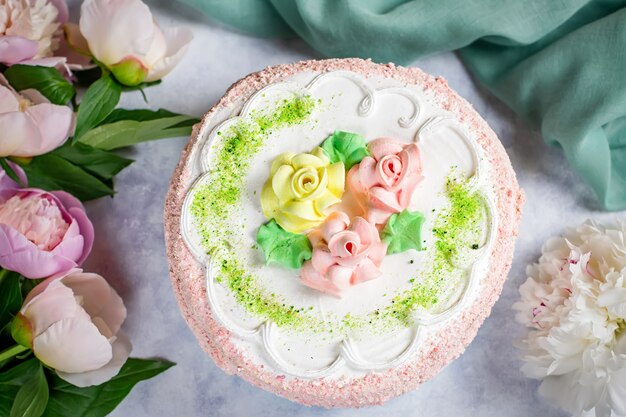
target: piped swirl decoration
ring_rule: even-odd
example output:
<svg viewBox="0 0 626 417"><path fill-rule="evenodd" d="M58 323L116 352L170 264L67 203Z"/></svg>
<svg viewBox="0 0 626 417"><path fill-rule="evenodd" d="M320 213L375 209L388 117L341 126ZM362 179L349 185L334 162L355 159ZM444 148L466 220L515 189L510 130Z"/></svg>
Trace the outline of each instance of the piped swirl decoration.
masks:
<svg viewBox="0 0 626 417"><path fill-rule="evenodd" d="M340 201L344 191L345 173L343 162L330 163L322 148L318 147L310 153L284 153L278 156L271 165L270 178L264 185L261 196L261 203L263 211L266 217L274 219L286 232L299 233L312 228L323 222L326 217L328 208Z"/></svg>
<svg viewBox="0 0 626 417"><path fill-rule="evenodd" d="M302 282L309 287L324 292L339 296L342 291L356 284L378 278L381 274L380 265L386 253L387 245L381 241L376 227L361 217L354 217L351 221L347 213L337 211L332 213L321 227L308 234L313 247L312 259L304 263L301 275Z"/></svg>
<svg viewBox="0 0 626 417"><path fill-rule="evenodd" d="M380 138L371 142L368 147L371 155L364 158L359 165L352 168L348 174L348 182L350 189L359 203L366 219L374 224L384 224L392 214L397 213L408 208L413 192L422 178L422 167L419 149L417 144L403 144L389 138Z"/></svg>
<svg viewBox="0 0 626 417"><path fill-rule="evenodd" d="M453 121L445 123L428 123L447 117L445 113L434 113L424 104L422 95L403 87L376 86L365 79L348 71L335 71L315 76L312 81L289 80L268 85L255 93L225 121L209 125L196 157L198 174L195 183L186 195L181 219L183 236L188 246L199 261L207 265L207 292L210 306L217 320L245 344L257 345L262 334L262 350L281 371L300 378L328 377L347 367L356 371L382 369L396 366L411 357L419 347L420 335L431 326L449 318L465 306L468 298L473 296L478 281L474 270L480 268L478 262L493 244L493 235L489 232L498 226L490 195L484 193L484 188L478 177L479 167L484 167L476 140ZM409 344L403 332L388 334L403 350L387 355L373 357L359 350L360 339L349 330L341 340L338 355L327 364L309 365L294 362L282 351L285 341L281 340L280 329L288 327L282 315L276 317L263 313L258 315L235 297L231 301L230 291L235 295L229 270L223 267L223 257L213 252L213 240L205 241L207 236L193 225L201 219L201 212L193 210L195 204L202 202L210 187L206 187L207 180L223 170L217 170L216 160L218 145L225 139L217 137L229 127L239 128L249 119L256 121L261 115L254 110L271 95L281 99L278 109L282 109L283 98L290 98L310 95L324 105L319 114L328 114L332 107L327 85L350 82L359 87L363 96L355 92L358 106L355 119L377 118L388 124L388 117L378 112L383 96L398 97L397 113L390 113L392 124L401 129L398 137L405 138L415 132L414 143L401 142L403 146L415 145L418 154L436 143L444 129L451 128L453 135L464 142L474 162L471 171L467 171L468 190L484 197L489 216L486 220L487 236L473 252L472 263L458 268L466 274L452 296L437 310L415 309L406 325L412 331ZM294 233L286 231L275 221L262 241L271 243L272 259L267 262L300 269L308 263L313 250L308 236L333 217L335 212L344 211L352 219L365 216L365 210L350 211L344 208L344 200L328 206L317 226ZM376 225L382 243L387 245L387 255L410 249L421 250L421 241L413 231L421 229L424 219L432 216L430 209L423 211L426 216L409 207L390 213L387 221ZM344 162L344 177L366 157L375 158L366 143L361 150L359 135L346 132L336 132L321 143L330 164ZM417 287L414 292L398 295L401 304L411 308L413 299L419 305L424 291ZM244 324L233 316L232 301L240 302L243 314L253 320ZM353 193L347 183L341 201ZM350 143L336 139L342 135L352 139ZM288 263L280 260L286 253L292 258ZM257 249L265 250L257 239ZM271 220L264 226L259 222L260 229L271 224ZM419 181L414 190L419 190ZM318 297L327 297L323 292ZM348 291L361 291L355 288ZM429 245L429 251L435 246ZM227 246L220 250L229 250Z"/></svg>

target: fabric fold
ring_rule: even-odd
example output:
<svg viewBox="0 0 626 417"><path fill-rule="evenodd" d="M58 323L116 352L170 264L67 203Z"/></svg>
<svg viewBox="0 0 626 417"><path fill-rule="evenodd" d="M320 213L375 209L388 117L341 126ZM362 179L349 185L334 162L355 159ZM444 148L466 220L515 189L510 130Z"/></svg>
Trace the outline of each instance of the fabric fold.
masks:
<svg viewBox="0 0 626 417"><path fill-rule="evenodd" d="M214 0L183 0L219 20L256 36L299 36L324 55L334 57L356 56L382 62L410 63L421 57L444 51L459 50L461 58L480 82L534 127L540 129L547 144L562 148L569 163L595 191L601 204L608 210L626 209L626 0L485 0L478 2L460 2L452 0L240 0L229 2Z"/></svg>

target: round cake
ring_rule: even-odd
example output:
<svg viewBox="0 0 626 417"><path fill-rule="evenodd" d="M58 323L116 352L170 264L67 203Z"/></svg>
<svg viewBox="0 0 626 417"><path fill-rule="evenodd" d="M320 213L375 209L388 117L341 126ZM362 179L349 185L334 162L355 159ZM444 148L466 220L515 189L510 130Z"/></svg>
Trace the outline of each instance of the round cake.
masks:
<svg viewBox="0 0 626 417"><path fill-rule="evenodd" d="M329 407L359 407L381 403L417 387L462 353L496 302L511 264L523 197L505 150L485 121L439 77L431 77L420 70L356 59L307 61L268 68L236 82L196 126L173 177L165 208L165 233L173 287L184 316L199 342L221 368L262 388L302 404Z"/></svg>

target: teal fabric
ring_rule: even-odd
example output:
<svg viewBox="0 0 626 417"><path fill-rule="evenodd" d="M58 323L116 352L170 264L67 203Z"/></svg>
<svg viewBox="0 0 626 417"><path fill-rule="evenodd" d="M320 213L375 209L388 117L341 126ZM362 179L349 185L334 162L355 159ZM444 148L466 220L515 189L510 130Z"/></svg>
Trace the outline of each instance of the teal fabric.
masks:
<svg viewBox="0 0 626 417"><path fill-rule="evenodd" d="M611 210L626 209L626 0L303 0L183 0L219 20L256 36L299 36L323 54L334 57L360 56L382 62L410 63L423 56L449 50L460 50L460 56L479 81L504 102L541 131L547 143L561 147L570 163L593 188L604 207Z"/></svg>

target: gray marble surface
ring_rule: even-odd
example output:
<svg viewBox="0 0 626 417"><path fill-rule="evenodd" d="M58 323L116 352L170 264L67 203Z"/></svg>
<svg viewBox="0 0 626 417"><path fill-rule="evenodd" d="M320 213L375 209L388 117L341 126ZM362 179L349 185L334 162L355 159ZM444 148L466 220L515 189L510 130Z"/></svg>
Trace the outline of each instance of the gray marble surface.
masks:
<svg viewBox="0 0 626 417"><path fill-rule="evenodd" d="M602 213L591 192L569 167L560 151L546 146L539 136L502 104L477 85L454 54L442 54L412 63L431 73L444 76L459 93L470 101L499 135L511 159L527 198L513 265L501 297L465 354L420 388L380 406L360 410L307 408L261 390L236 377L224 374L200 348L180 313L169 282L163 235L163 205L169 180L187 138L179 138L140 145L126 153L137 161L117 177L115 197L88 203L87 207L96 229L96 245L85 268L105 275L124 298L129 313L125 328L132 338L135 357L161 356L176 362L177 366L156 378L139 384L112 415L117 417L276 416L509 416L561 416L566 415L543 402L536 392L538 383L522 376L514 341L522 337L524 330L515 322L511 306L517 298L517 288L525 279L525 266L538 257L542 241L588 218L609 222L621 213ZM263 40L244 36L202 17L193 10L166 0L151 4L161 25L184 25L193 29L195 38L185 59L159 86L147 90L148 106L199 115L208 110L232 83L249 73L270 65L320 57L301 41ZM124 95L122 104L126 107L144 107L145 103L137 92Z"/></svg>

